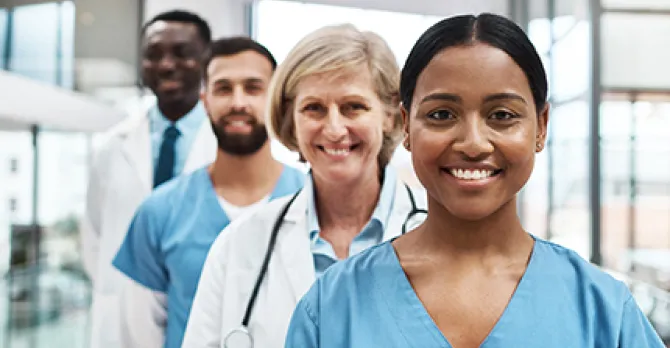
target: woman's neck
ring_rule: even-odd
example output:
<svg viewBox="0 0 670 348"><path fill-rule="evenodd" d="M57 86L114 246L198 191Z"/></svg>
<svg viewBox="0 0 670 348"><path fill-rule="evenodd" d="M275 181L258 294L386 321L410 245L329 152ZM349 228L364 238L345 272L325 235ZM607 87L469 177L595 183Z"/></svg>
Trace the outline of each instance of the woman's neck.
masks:
<svg viewBox="0 0 670 348"><path fill-rule="evenodd" d="M502 255L511 255L528 248L529 242L532 246L532 238L524 230L518 217L516 207L516 198L512 199L495 212L484 219L473 221L461 219L448 212L442 205L429 197L429 213L425 223L421 226L419 239L421 244L429 250L454 256L472 256L478 258L491 254Z"/></svg>
<svg viewBox="0 0 670 348"><path fill-rule="evenodd" d="M381 179L377 168L375 175L363 175L360 179L344 185L340 182L334 182L323 180L317 175L313 175L315 195L315 204L321 230L351 230L357 233L367 224L376 206L380 195L381 187Z"/></svg>

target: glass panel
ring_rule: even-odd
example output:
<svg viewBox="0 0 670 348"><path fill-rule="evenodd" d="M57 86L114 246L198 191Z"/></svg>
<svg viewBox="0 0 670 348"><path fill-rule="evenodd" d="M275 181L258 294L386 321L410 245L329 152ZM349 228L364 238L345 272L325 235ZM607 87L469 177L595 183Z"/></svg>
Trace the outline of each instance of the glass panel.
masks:
<svg viewBox="0 0 670 348"><path fill-rule="evenodd" d="M0 210L0 232L6 231L7 241L0 246L8 251L1 255L10 255L2 264L10 275L3 283L1 312L3 337L0 346L11 348L86 347L87 313L90 302L90 285L83 272L78 246L78 222L82 215L87 181L87 164L89 153L89 137L82 134L52 132L45 130L38 135L39 156L38 184L38 229L32 228L33 214L33 156L32 135L26 132L5 133L0 136L0 163L17 162L17 172L6 170L0 174L0 182L7 182L3 177L5 171L12 176L7 193L0 190ZM15 7L12 19L11 64L10 69L25 76L69 88L73 86L74 46L74 5L72 1L65 1ZM11 148L13 152L4 154L2 150Z"/></svg>
<svg viewBox="0 0 670 348"><path fill-rule="evenodd" d="M39 172L38 201L40 230L31 234L33 182L33 155L31 134L24 132L7 132L0 134L0 161L8 164L16 160L17 170L12 172L7 165L0 170L0 180L9 184L0 188L0 199L4 200L0 206L0 231L6 239L0 246L9 251L0 255L11 255L2 259L2 274L6 274L11 264L11 274L1 286L2 299L1 312L3 339L1 346L11 348L86 347L87 314L90 301L90 285L83 271L78 245L79 235L78 222L83 213L89 150L89 137L82 134L47 132L39 133ZM12 212L7 202L13 201L16 209Z"/></svg>
<svg viewBox="0 0 670 348"><path fill-rule="evenodd" d="M640 15L613 13L605 13L602 18L602 71L603 87L608 88L618 88L625 89L638 88L643 90L648 89L670 90L670 45L660 44L667 41L667 36L670 31L670 22L666 15Z"/></svg>
<svg viewBox="0 0 670 348"><path fill-rule="evenodd" d="M11 59L10 70L32 78L56 84L56 79L58 39L59 5L55 3L45 3L43 4L29 5L16 7L13 11L12 24Z"/></svg>
<svg viewBox="0 0 670 348"><path fill-rule="evenodd" d="M608 101L603 103L602 114L603 182L603 253L606 266L622 271L629 271L630 253L634 252L639 255L648 254L651 249L665 251L666 257L654 257L656 264L665 259L670 260L670 220L667 213L670 208L670 148L667 140L670 136L670 103L640 101L636 102L632 101ZM670 264L663 266L656 265L657 268L670 268Z"/></svg>
<svg viewBox="0 0 670 348"><path fill-rule="evenodd" d="M602 0L602 6L606 9L614 9L618 8L633 9L643 9L647 10L664 9L670 9L670 0Z"/></svg>
<svg viewBox="0 0 670 348"><path fill-rule="evenodd" d="M535 169L521 196L520 209L524 226L532 233L575 250L586 259L590 258L590 228L588 155L589 123L589 104L583 97L589 86L589 24L582 14L587 5L586 0L578 1L557 1L557 17L552 20L545 18L534 18L528 25L529 37L540 53L549 81L550 116L547 147L536 158ZM546 4L535 3L533 10L547 9Z"/></svg>
<svg viewBox="0 0 670 348"><path fill-rule="evenodd" d="M604 267L626 274L631 278L645 283L631 289L662 338L670 339L669 307L656 299L667 298L667 293L670 289L670 220L667 213L670 209L670 145L667 140L670 135L670 102L636 101L631 94L628 101L604 101L601 106L602 190L602 246ZM654 292L644 290L650 287Z"/></svg>
<svg viewBox="0 0 670 348"><path fill-rule="evenodd" d="M6 48L6 44L8 19L8 13L7 9L0 8L0 69L4 69L5 65Z"/></svg>
<svg viewBox="0 0 670 348"><path fill-rule="evenodd" d="M590 256L590 229L588 152L588 128L589 106L587 102L578 101L554 107L551 113L550 122L553 128L551 132L551 146L547 148L553 159L550 184L552 188L553 203L550 212L551 227L549 239L574 250L587 260Z"/></svg>
<svg viewBox="0 0 670 348"><path fill-rule="evenodd" d="M61 42L60 50L61 60L61 78L60 85L65 88L72 89L74 88L74 49L75 27L75 7L73 1L63 1L60 6L61 24L60 28Z"/></svg>
<svg viewBox="0 0 670 348"><path fill-rule="evenodd" d="M41 325L38 332L39 340L39 347L70 347L81 348L86 347L86 333L90 292L90 284L83 270L78 244L79 238L79 222L83 216L86 190L89 147L89 137L83 134L54 132L40 132L39 213L40 223L44 230L41 246L42 253L40 281L40 293L48 297L42 300L42 311L53 313L50 321Z"/></svg>
<svg viewBox="0 0 670 348"><path fill-rule="evenodd" d="M552 102L557 103L583 96L588 91L590 82L589 73L590 42L589 38L590 26L587 20L581 20L577 21L575 17L569 16L557 18L555 21L556 31L556 41L552 53L554 57L554 69L552 85L553 89L552 94Z"/></svg>
<svg viewBox="0 0 670 348"><path fill-rule="evenodd" d="M30 243L35 235L24 227L31 222L32 193L33 151L30 132L0 132L0 183L0 220L0 271L2 275L0 283L0 321L3 325L0 329L0 346L14 348L13 343L20 339L18 335L31 325L31 313L34 313L35 294L32 290L37 279L34 264L36 243ZM12 171L9 165L15 159L17 171Z"/></svg>

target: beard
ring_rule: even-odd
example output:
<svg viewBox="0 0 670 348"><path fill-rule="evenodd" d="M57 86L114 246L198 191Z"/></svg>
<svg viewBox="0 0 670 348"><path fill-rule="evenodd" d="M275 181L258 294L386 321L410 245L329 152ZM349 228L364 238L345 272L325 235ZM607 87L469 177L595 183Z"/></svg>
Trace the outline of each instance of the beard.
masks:
<svg viewBox="0 0 670 348"><path fill-rule="evenodd" d="M268 134L265 125L258 122L255 117L247 114L234 113L221 118L216 122L211 121L213 132L217 140L218 146L222 151L231 155L244 156L254 154L264 146L268 139ZM225 129L228 124L227 116L249 116L250 121L247 123L252 127L252 131L248 134L228 134Z"/></svg>

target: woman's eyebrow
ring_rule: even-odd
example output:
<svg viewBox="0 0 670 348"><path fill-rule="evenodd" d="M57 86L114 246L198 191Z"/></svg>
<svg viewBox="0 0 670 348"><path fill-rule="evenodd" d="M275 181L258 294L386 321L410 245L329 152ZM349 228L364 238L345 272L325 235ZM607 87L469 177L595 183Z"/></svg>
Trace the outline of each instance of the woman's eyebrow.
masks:
<svg viewBox="0 0 670 348"><path fill-rule="evenodd" d="M449 101L458 103L462 103L462 98L459 96L454 94L446 93L432 93L425 97L421 100L420 104L430 101L434 100Z"/></svg>
<svg viewBox="0 0 670 348"><path fill-rule="evenodd" d="M521 96L517 94L513 93L497 93L485 97L482 102L488 102L500 100L517 100L522 102L525 104L527 104L526 100Z"/></svg>

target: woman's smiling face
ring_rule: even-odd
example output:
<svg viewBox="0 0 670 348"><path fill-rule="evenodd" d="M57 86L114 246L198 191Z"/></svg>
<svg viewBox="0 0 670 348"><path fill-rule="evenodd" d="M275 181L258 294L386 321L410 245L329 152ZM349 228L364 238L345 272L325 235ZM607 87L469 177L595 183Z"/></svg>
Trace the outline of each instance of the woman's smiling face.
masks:
<svg viewBox="0 0 670 348"><path fill-rule="evenodd" d="M513 203L515 196L528 180L533 169L535 154L544 146L548 117L548 106L537 111L528 80L524 72L508 54L498 48L482 43L449 47L435 55L419 76L413 96L410 111L403 110L409 146L416 174L427 190L432 200L436 201L447 211L456 217L468 220L478 220L493 214L506 204Z"/></svg>

